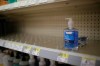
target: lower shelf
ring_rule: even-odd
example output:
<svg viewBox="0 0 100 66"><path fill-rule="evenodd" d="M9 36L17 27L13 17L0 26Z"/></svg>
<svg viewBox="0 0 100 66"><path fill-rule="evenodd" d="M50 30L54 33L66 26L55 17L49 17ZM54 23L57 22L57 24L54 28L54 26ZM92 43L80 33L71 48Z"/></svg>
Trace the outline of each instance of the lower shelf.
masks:
<svg viewBox="0 0 100 66"><path fill-rule="evenodd" d="M72 51L67 51L63 49L62 50L56 49L47 48L39 46L28 44L17 42L5 40L3 40L1 38L0 42L0 46L1 46L11 49L23 52L34 55L39 56L45 58L47 58L53 60L62 62L78 66L83 66L80 64L84 64L85 62L83 61L87 61L95 63L94 64L94 66L100 66L100 56L99 58L100 54L98 51L100 50L98 50L96 53L93 49L87 50L86 48L88 47L89 49L91 45L92 46L93 45L91 44L92 45L88 44L87 45L87 46L82 48L82 49L78 48L80 49L76 52ZM94 49L99 48L99 45L100 44L93 44L94 45L96 46L93 46ZM87 55L88 51L90 51L90 52L89 56L88 53ZM84 49L85 51L81 50ZM94 53L93 55L91 54ZM97 45L98 47L96 47ZM83 53L81 52L83 51ZM98 55L97 53L98 52Z"/></svg>

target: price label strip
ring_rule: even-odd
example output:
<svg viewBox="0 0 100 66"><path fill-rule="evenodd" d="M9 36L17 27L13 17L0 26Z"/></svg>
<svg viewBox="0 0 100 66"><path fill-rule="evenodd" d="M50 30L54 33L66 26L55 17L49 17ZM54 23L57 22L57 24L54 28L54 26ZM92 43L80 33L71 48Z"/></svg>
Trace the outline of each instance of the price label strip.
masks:
<svg viewBox="0 0 100 66"><path fill-rule="evenodd" d="M68 62L69 55L65 53L59 53L58 58L57 56L57 61L64 62L68 63L66 62Z"/></svg>
<svg viewBox="0 0 100 66"><path fill-rule="evenodd" d="M30 53L32 49L32 46L25 46L23 52L28 53Z"/></svg>
<svg viewBox="0 0 100 66"><path fill-rule="evenodd" d="M82 66L95 66L96 62L96 59L94 58L82 58L81 65Z"/></svg>
<svg viewBox="0 0 100 66"><path fill-rule="evenodd" d="M39 54L41 50L40 48L34 48L32 52L33 55L39 56Z"/></svg>

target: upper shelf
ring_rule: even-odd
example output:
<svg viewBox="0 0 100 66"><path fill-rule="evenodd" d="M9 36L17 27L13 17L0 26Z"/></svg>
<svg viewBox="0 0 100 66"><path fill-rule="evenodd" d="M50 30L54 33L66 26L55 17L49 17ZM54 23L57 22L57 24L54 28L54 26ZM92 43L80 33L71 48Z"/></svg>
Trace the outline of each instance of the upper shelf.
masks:
<svg viewBox="0 0 100 66"><path fill-rule="evenodd" d="M23 0L25 1L20 1L13 3L1 6L0 7L0 11L4 11L16 9L21 8L33 6L37 6L38 5L52 3L56 2L67 1L65 0L37 0L39 1L31 0Z"/></svg>
<svg viewBox="0 0 100 66"><path fill-rule="evenodd" d="M24 12L36 10L50 8L48 7L52 8L59 7L68 6L72 6L76 5L77 7L77 5L88 4L93 4L100 3L100 1L98 0L37 0L39 1L31 0L27 0L25 1L21 1L10 4L5 5L1 6L0 7L0 11L4 13L6 12L7 13L15 13L22 12L26 11Z"/></svg>

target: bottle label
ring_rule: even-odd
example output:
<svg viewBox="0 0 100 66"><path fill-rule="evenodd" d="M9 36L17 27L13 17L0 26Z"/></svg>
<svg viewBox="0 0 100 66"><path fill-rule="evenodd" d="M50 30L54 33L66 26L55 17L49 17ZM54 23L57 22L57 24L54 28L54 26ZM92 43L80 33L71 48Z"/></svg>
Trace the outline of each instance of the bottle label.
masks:
<svg viewBox="0 0 100 66"><path fill-rule="evenodd" d="M74 32L68 32L70 31L66 32L65 33L65 39L68 40L74 40L75 39L74 34Z"/></svg>
<svg viewBox="0 0 100 66"><path fill-rule="evenodd" d="M69 48L70 49L74 48L78 46L78 31L66 31L65 29L64 34L64 38L65 44L65 48Z"/></svg>
<svg viewBox="0 0 100 66"><path fill-rule="evenodd" d="M33 55L39 56L39 54L41 50L40 48L34 48L32 52L32 56Z"/></svg>

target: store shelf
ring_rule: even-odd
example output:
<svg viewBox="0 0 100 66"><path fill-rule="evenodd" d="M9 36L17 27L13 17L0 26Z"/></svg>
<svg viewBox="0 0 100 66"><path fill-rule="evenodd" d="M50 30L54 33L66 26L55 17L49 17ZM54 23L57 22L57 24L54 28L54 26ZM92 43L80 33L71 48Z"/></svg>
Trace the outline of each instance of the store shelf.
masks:
<svg viewBox="0 0 100 66"><path fill-rule="evenodd" d="M97 63L95 63L95 66L99 66L100 65L100 53L98 53L99 55L99 56L89 55L89 52L88 54L84 54L86 53L82 51L83 48L78 49L81 50L76 52L72 51L62 50L57 49L47 48L39 46L37 46L29 44L17 42L12 41L4 40L1 39L0 41L0 45L7 48L19 51L34 55L39 56L45 58L52 59L53 60L62 62L67 63L78 66L80 66L83 59L84 58L88 59L86 60L91 60ZM83 49L87 52L88 52L92 51L88 48L88 46L86 47L89 49ZM95 49L93 51L95 54ZM98 49L97 53L98 51L99 51Z"/></svg>
<svg viewBox="0 0 100 66"><path fill-rule="evenodd" d="M67 1L65 0L37 0L39 1L31 0L27 0L25 1L20 1L13 3L1 6L0 7L0 11L4 11L16 9L21 8L33 6L37 6L38 5L52 3L56 2Z"/></svg>
<svg viewBox="0 0 100 66"><path fill-rule="evenodd" d="M3 10L3 12L11 10L10 11L14 10L12 11L16 12L16 10L20 10L19 11L24 9L24 11L30 9L34 9L34 5L36 8L37 6L41 7L43 5L47 6L50 5L52 6L52 4L56 4L55 5L58 3L62 4L61 3L64 5L70 6L77 5L75 6L85 4L89 4L93 3L91 4L96 3L100 3L100 1L98 0L37 0L39 1L31 0L27 0L25 1L20 1L13 3L1 6L0 7L0 11L2 12ZM55 6L53 6L53 7L54 7Z"/></svg>
<svg viewBox="0 0 100 66"><path fill-rule="evenodd" d="M3 37L2 36L3 40L1 38L0 41L0 46L15 50L38 56L45 58L51 59L53 60L71 64L73 65L80 66L83 61L84 63L84 59L95 63L95 66L100 66L100 52L99 54L100 44L100 23L99 14L100 14L99 10L100 2L99 0L43 0L39 0L36 2L35 2L32 0L26 0L28 1L23 1L17 2L10 4L2 6L0 6L0 13L7 16L11 18L11 20L14 20L14 22L19 21L16 23L20 23L20 29L24 29L20 31L22 32L19 36L19 34ZM63 40L63 31L67 26L66 25L65 18L67 17L71 17L75 23L75 28L79 29L79 36L87 36L89 40L88 41L86 46L80 47L79 46L79 50L75 51L69 51L63 48L64 41ZM3 19L2 16L0 19ZM5 17L4 19L6 19ZM41 2L42 1L44 2Z"/></svg>

